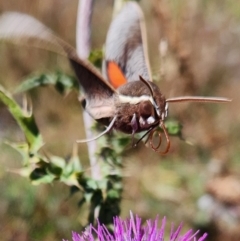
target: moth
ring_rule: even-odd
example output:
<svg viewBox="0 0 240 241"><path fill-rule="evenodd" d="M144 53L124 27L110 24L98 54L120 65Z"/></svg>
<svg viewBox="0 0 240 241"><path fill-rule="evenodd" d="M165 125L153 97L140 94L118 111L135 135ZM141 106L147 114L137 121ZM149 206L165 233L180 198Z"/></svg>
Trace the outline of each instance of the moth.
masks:
<svg viewBox="0 0 240 241"><path fill-rule="evenodd" d="M102 74L90 63L78 57L75 49L70 45L54 34L50 29L34 18L25 14L14 12L8 12L3 14L0 18L0 39L4 39L19 44L31 45L63 54L67 56L85 95L82 104L86 112L98 122L106 126L106 130L94 138L89 140L81 140L77 142L83 142L95 140L113 129L132 135L132 139L136 133L145 132L143 136L137 143L145 136L148 135L148 140L153 150L161 154L165 154L169 151L170 145L170 139L164 124L164 121L168 113L168 104L171 103L188 101L207 102L230 102L228 98L190 96L171 98L165 98L157 85L152 82L147 54L145 28L143 15L141 10L136 2L128 2L112 22L107 35L105 50L105 58L103 62L103 72ZM166 148L160 151L161 139L157 145L153 145L153 137L159 126L161 127L166 138ZM161 133L157 132L161 138Z"/></svg>

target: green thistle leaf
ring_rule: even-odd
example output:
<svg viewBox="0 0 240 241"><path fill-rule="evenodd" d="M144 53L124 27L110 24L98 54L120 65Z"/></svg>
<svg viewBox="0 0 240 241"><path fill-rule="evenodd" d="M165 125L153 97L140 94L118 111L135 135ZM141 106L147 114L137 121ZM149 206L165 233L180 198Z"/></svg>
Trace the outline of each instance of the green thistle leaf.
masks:
<svg viewBox="0 0 240 241"><path fill-rule="evenodd" d="M35 75L30 77L25 80L15 89L15 93L23 92L28 91L34 88L41 86L53 85L60 94L65 94L74 89L78 91L79 89L79 85L77 80L73 77L60 72L55 72L57 73Z"/></svg>
<svg viewBox="0 0 240 241"><path fill-rule="evenodd" d="M40 134L34 118L32 114L26 113L17 103L12 97L11 94L0 85L0 101L1 101L5 104L9 111L17 122L20 127L24 133L25 136L29 147L29 153L30 155L36 153L42 146L44 144L42 138L41 134Z"/></svg>

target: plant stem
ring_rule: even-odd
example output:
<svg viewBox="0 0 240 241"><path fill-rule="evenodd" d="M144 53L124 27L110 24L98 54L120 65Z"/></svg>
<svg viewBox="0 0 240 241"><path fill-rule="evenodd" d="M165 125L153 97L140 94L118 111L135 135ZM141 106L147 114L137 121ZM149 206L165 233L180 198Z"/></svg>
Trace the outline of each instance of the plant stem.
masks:
<svg viewBox="0 0 240 241"><path fill-rule="evenodd" d="M90 49L91 25L91 20L93 4L93 0L81 0L79 1L77 18L76 37L76 42L77 52L80 58L85 59L87 59L90 53ZM96 180L100 180L101 178L101 172L98 160L96 156L95 155L97 148L96 141L87 142L90 163L91 165L91 171L92 177ZM89 114L84 111L83 113L83 117L86 135L87 139L92 138L94 133L90 130L93 124L93 120L89 115Z"/></svg>

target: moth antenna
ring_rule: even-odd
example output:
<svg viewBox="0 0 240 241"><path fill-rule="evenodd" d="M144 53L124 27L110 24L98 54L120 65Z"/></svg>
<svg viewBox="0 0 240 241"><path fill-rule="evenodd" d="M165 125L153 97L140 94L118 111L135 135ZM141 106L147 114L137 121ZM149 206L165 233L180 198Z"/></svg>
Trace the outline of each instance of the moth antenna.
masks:
<svg viewBox="0 0 240 241"><path fill-rule="evenodd" d="M153 96L153 90L152 86L151 86L149 81L147 81L140 76L139 75L140 80L147 86L151 93L152 98Z"/></svg>
<svg viewBox="0 0 240 241"><path fill-rule="evenodd" d="M78 140L75 142L79 143L83 143L90 142L96 140L101 137L107 133L112 129L117 117L118 116L114 116L113 120L111 122L107 128L105 128L107 129L95 137L94 137L90 139Z"/></svg>
<svg viewBox="0 0 240 241"><path fill-rule="evenodd" d="M161 147L162 139L161 132L156 130L156 129L151 132L149 136L150 136L150 144L152 149L156 152L162 155L167 154L170 148L170 141L168 133L166 129L163 121L161 119L160 124L160 126L163 130L165 137L166 137L167 145L164 151L159 151L160 145ZM157 145L155 146L154 147L153 140L153 136L156 131L158 132L159 141Z"/></svg>
<svg viewBox="0 0 240 241"><path fill-rule="evenodd" d="M175 97L166 99L166 102L172 103L183 102L200 102L217 103L224 103L231 102L232 100L227 98L221 97L210 97L194 96L185 96L181 97L181 96L179 97Z"/></svg>

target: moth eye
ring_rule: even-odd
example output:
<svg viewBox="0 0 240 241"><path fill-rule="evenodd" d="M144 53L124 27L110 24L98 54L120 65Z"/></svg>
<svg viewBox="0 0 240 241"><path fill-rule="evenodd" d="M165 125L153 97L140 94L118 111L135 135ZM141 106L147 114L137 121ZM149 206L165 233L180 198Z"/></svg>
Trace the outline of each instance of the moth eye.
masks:
<svg viewBox="0 0 240 241"><path fill-rule="evenodd" d="M146 101L142 102L140 104L140 114L139 112L140 116L141 116L146 118L150 116L154 113L153 107L151 103L152 102Z"/></svg>

